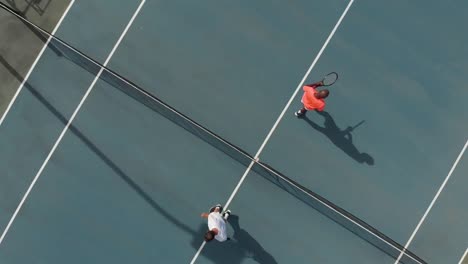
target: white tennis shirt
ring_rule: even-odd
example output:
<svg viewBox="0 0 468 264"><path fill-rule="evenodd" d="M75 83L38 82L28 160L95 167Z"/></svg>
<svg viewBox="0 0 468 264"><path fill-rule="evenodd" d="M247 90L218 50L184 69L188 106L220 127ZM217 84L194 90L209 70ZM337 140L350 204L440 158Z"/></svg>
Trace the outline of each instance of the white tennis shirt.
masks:
<svg viewBox="0 0 468 264"><path fill-rule="evenodd" d="M209 230L213 230L211 229L216 228L218 229L218 233L215 237L215 239L221 242L226 241L227 239L226 223L222 216L219 212L213 212L208 215L208 226Z"/></svg>

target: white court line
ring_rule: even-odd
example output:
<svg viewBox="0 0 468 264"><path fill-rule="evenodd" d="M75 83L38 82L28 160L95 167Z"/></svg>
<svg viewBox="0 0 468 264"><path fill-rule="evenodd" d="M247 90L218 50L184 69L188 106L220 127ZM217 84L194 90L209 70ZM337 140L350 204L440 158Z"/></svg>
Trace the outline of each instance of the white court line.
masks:
<svg viewBox="0 0 468 264"><path fill-rule="evenodd" d="M465 144L454 163L445 179L431 202L429 206L426 210L423 216L417 225L415 229L407 242L404 247L404 249L400 254L396 261L395 260L394 264L398 264L401 259L401 258L408 248L415 236L418 231L437 200L439 196L445 187L453 172L457 166L464 153L467 148L468 144L468 139Z"/></svg>
<svg viewBox="0 0 468 264"><path fill-rule="evenodd" d="M462 263L468 254L468 247L462 256L459 262L458 263L458 264L462 264Z"/></svg>
<svg viewBox="0 0 468 264"><path fill-rule="evenodd" d="M14 221L16 217L30 193L35 184L39 178L50 159L53 154L67 131L69 127L75 118L83 104L92 90L103 71L105 69L101 68L83 97L63 130L41 166L19 204L0 238L0 246ZM126 34L133 22L137 16L146 0L142 0L142 1L135 12L108 56L106 60L102 66L106 66L110 60Z"/></svg>
<svg viewBox="0 0 468 264"><path fill-rule="evenodd" d="M258 161L260 155L266 145L282 119L286 112L289 108L295 97L302 87L305 81L314 67L332 38L354 1L355 0L350 0L350 1L337 22L323 45L310 66L301 81L298 85L295 91L285 106L271 129L257 152L253 158ZM248 174L254 164L253 160L249 165L226 203L225 202L224 208L228 208L230 204L240 188ZM195 262L201 252L203 248L207 243L204 241L192 259L190 264L196 263Z"/></svg>
<svg viewBox="0 0 468 264"><path fill-rule="evenodd" d="M30 75L34 69L39 60L42 56L46 49L52 37L50 36L47 40L36 58L19 87L10 102L2 116L0 120L0 126L2 125L4 120L9 112L16 99L23 88ZM69 4L62 16L53 30L51 34L54 35L58 29L64 19L73 5L75 1L76 0L72 0Z"/></svg>

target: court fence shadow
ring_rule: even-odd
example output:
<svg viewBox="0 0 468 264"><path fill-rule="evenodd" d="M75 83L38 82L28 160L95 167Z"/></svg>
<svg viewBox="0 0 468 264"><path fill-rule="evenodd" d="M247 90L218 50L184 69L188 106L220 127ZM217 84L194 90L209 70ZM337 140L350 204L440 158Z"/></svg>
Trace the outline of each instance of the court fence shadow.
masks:
<svg viewBox="0 0 468 264"><path fill-rule="evenodd" d="M235 215L231 215L228 220L228 223L232 226L234 233L230 240L220 243L216 241L212 241L206 245L201 254L205 257L216 263L225 264L238 264L243 263L246 258L248 258L260 264L276 264L278 263L272 255L266 251L254 237L245 230L240 227L239 220L239 216ZM193 240L192 244L197 250L200 245L200 238L203 238L204 233L207 231L207 224L201 224Z"/></svg>
<svg viewBox="0 0 468 264"><path fill-rule="evenodd" d="M26 28L38 38L43 44L47 43L49 37L45 34L30 24L23 20L18 18L16 18L16 20L23 24ZM10 1L6 0L9 5L9 6L4 5L2 6L1 0L0 3L0 7L8 11L26 19L26 15L28 8L24 10L22 11L17 7L14 1ZM56 47L52 45L48 45L47 48L49 49L57 55L59 56L63 55ZM18 45L18 42L14 44ZM31 5L29 3L28 7ZM35 1L30 1L33 2Z"/></svg>
<svg viewBox="0 0 468 264"><path fill-rule="evenodd" d="M306 116L302 118L312 127L319 132L323 134L337 147L350 157L359 163L363 164L364 163L371 166L374 165L374 158L370 155L368 153L360 152L354 144L353 141L352 133L355 128L364 122L364 121L353 127L349 126L346 129L342 130L338 127L334 119L328 112L324 111L321 112L317 111L315 112L324 117L324 127L320 126L314 122Z"/></svg>
<svg viewBox="0 0 468 264"><path fill-rule="evenodd" d="M45 12L49 6L52 1L53 0L28 0L30 1L22 0L5 0L5 4L6 4L12 9L17 12L17 13L25 16L31 9L37 12L38 15L42 16ZM22 9L18 6L23 6L23 8Z"/></svg>

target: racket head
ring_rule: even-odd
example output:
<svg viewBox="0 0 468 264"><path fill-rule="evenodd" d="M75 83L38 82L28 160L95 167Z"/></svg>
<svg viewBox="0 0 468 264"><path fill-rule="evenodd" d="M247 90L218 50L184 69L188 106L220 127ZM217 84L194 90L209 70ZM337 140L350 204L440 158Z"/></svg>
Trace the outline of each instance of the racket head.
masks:
<svg viewBox="0 0 468 264"><path fill-rule="evenodd" d="M330 86L334 84L338 79L338 74L336 72L332 72L328 74L322 79L323 86Z"/></svg>

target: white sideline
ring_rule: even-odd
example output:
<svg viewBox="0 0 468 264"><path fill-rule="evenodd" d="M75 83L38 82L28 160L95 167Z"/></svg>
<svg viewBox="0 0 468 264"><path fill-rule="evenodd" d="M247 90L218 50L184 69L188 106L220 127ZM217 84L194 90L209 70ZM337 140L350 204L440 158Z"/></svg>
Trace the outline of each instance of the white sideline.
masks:
<svg viewBox="0 0 468 264"><path fill-rule="evenodd" d="M416 234L425 220L439 196L445 187L453 172L457 166L465 151L468 146L468 139L465 144L454 163L451 168L448 174L434 197L429 206L420 220L412 234L407 242L404 247L404 249L394 263L394 264L398 264L406 251L413 240Z"/></svg>

